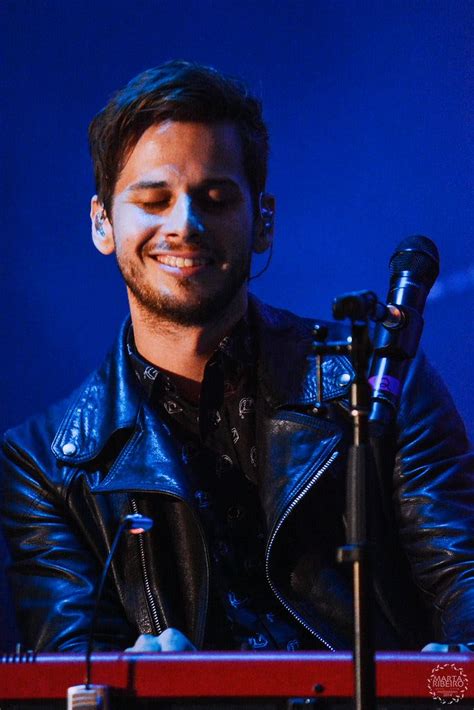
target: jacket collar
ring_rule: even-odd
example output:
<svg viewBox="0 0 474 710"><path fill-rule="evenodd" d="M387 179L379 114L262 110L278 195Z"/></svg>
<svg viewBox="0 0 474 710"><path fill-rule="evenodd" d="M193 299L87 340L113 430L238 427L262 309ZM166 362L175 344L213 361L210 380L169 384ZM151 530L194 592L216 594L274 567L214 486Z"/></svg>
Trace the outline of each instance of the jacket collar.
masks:
<svg viewBox="0 0 474 710"><path fill-rule="evenodd" d="M250 316L255 326L259 366L259 382L266 401L274 408L281 408L287 406L309 405L318 403L316 368L316 360L312 348L314 340L313 333L316 323L313 319L298 317L288 311L271 307L251 296L249 303ZM346 396L355 375L348 357L339 356L326 356L323 360L323 402ZM317 321L328 328L328 340L342 340L347 338L350 332L344 323Z"/></svg>
<svg viewBox="0 0 474 710"><path fill-rule="evenodd" d="M76 464L95 459L116 431L136 428L144 397L129 359L126 344L130 318L126 318L121 328L115 346L102 365L71 398L71 404L59 427L52 444L52 450L57 459L65 463ZM266 401L272 408L317 404L315 369L315 359L312 355L312 340L313 320L300 318L286 311L269 307L251 295L249 302L250 327L254 329L259 363L259 383ZM323 400L329 400L346 395L353 375L349 360L343 356L326 357L323 363ZM347 337L347 333L337 324L331 324L330 338Z"/></svg>
<svg viewBox="0 0 474 710"><path fill-rule="evenodd" d="M78 463L93 459L99 454L114 432L135 426L140 408L142 396L135 374L130 365L126 345L126 338L131 318L127 318L121 328L113 349L102 364L71 397L71 403L59 427L52 444L52 451L59 460L68 463Z"/></svg>

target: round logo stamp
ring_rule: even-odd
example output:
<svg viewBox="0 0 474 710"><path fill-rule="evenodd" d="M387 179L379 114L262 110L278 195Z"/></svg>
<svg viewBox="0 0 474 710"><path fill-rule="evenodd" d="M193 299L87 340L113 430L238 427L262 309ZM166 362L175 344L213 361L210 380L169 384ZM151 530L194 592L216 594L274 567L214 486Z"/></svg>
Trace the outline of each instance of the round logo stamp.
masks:
<svg viewBox="0 0 474 710"><path fill-rule="evenodd" d="M463 699L468 687L468 678L461 667L457 667L454 663L448 663L444 664L439 664L434 667L428 679L428 689L430 694L434 700L442 704L450 704L457 703Z"/></svg>

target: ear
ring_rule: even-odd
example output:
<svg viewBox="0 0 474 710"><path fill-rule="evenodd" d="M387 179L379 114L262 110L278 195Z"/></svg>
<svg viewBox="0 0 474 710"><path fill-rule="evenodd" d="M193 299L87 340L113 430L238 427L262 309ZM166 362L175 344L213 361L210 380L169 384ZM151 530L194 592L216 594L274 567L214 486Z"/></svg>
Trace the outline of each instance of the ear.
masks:
<svg viewBox="0 0 474 710"><path fill-rule="evenodd" d="M272 245L274 234L275 198L273 195L266 193L260 193L259 198L259 214L256 220L255 229L255 234L253 244L253 251L256 253L263 253Z"/></svg>
<svg viewBox="0 0 474 710"><path fill-rule="evenodd" d="M92 226L92 236L93 242L98 251L105 255L109 255L113 253L115 249L114 243L112 226L106 214L104 207L95 194L91 200L91 209L90 214Z"/></svg>

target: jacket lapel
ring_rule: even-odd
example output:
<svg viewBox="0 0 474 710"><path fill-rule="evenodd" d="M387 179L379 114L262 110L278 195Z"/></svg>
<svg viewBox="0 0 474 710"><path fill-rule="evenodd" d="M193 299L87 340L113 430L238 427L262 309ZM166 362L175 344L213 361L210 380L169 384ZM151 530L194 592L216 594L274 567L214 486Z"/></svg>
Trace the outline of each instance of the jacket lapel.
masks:
<svg viewBox="0 0 474 710"><path fill-rule="evenodd" d="M317 479L332 456L341 437L341 430L334 424L316 417L292 412L279 411L275 415L265 418L259 428L260 495L266 518L269 534L275 527L277 522L296 501L299 494L303 492L309 481Z"/></svg>
<svg viewBox="0 0 474 710"><path fill-rule="evenodd" d="M257 426L257 439L259 446L259 481L262 500L269 532L311 479L317 476L334 453L342 435L341 429L334 421L309 412L318 402L315 359L312 349L314 320L297 318L288 312L274 309L252 298L250 305L255 329L259 359L259 387ZM353 377L353 371L347 356L330 356L323 360L323 401L327 403L346 396ZM341 340L348 335L347 328L339 324L326 324L330 326L329 340Z"/></svg>
<svg viewBox="0 0 474 710"><path fill-rule="evenodd" d="M170 432L153 410L144 403L139 413L136 430L108 473L100 483L92 488L92 493L103 493L123 491L138 492L159 492L181 498L191 502L192 498L178 453L174 445Z"/></svg>
<svg viewBox="0 0 474 710"><path fill-rule="evenodd" d="M75 466L91 461L100 455L114 434L128 429L132 435L103 479L92 481L91 487L92 493L133 492L162 492L189 500L190 496L179 455L174 446L169 431L150 406L143 400L143 394L129 361L126 344L127 333L130 323L129 317L122 326L114 349L101 366L76 393L52 443L52 451L60 462Z"/></svg>

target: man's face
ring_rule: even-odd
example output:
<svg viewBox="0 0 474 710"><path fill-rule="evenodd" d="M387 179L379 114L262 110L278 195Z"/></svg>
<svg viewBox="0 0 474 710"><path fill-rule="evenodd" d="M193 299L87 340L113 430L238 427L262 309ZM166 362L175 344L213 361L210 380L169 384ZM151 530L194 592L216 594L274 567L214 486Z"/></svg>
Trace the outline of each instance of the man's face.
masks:
<svg viewBox="0 0 474 710"><path fill-rule="evenodd" d="M254 230L253 208L248 182L244 172L240 139L235 126L229 123L207 124L168 121L151 127L144 133L129 156L115 186L111 218L114 246L119 266L128 288L132 307L140 309L143 315L152 314L170 322L186 325L202 325L224 314L231 308L242 310L245 306Z"/></svg>

